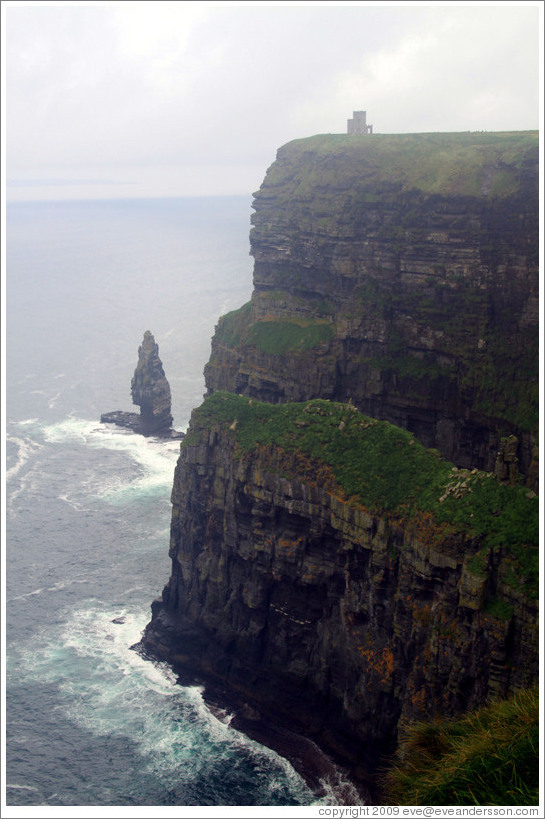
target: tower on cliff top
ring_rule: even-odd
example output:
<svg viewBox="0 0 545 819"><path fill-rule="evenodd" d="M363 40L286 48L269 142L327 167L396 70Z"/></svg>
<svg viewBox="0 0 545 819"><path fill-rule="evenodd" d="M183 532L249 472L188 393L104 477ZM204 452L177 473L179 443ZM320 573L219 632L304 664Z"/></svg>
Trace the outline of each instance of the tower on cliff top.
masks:
<svg viewBox="0 0 545 819"><path fill-rule="evenodd" d="M364 134L373 134L373 125L367 125L366 118L366 111L353 111L353 118L347 120L347 133L359 135Z"/></svg>

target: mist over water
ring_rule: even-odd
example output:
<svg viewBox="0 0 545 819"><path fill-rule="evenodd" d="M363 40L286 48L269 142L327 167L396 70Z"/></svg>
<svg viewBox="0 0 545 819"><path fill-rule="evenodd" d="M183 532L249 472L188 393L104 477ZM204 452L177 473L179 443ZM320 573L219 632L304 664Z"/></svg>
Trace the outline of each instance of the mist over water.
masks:
<svg viewBox="0 0 545 819"><path fill-rule="evenodd" d="M245 303L251 294L251 262L248 243L250 203L246 198L19 204L9 206L7 217L7 438L6 442L7 612L7 804L25 806L308 805L320 802L286 760L231 728L228 715L213 715L204 704L200 688L178 686L169 666L145 661L132 649L149 619L151 602L159 595L171 572L168 555L171 487L180 442L149 439L98 422L101 413L117 409L131 410L130 384L144 330L154 333L173 397L174 427L185 429L192 408L200 404L204 390L203 368L209 355L211 335L220 315Z"/></svg>

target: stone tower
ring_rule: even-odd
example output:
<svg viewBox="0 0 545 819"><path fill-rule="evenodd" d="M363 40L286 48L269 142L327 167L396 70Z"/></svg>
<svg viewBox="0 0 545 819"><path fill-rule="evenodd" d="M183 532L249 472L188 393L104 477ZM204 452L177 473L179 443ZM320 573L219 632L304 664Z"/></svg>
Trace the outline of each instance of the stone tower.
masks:
<svg viewBox="0 0 545 819"><path fill-rule="evenodd" d="M366 111L353 111L353 118L347 120L347 133L356 135L367 134L373 134L373 125L367 125L366 118Z"/></svg>

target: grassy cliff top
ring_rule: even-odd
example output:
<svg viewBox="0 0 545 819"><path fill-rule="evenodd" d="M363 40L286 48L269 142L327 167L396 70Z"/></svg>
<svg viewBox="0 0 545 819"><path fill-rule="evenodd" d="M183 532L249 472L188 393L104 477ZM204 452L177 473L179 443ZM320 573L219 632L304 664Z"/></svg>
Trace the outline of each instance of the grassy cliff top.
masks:
<svg viewBox="0 0 545 819"><path fill-rule="evenodd" d="M383 197L390 193L415 190L428 194L485 198L505 197L520 193L523 173L534 173L537 193L538 163L538 131L482 132L354 135L340 134L319 135L290 142L279 149L276 162L270 167L257 198L271 187L287 184L292 195L307 197L313 189L363 189L368 193Z"/></svg>
<svg viewBox="0 0 545 819"><path fill-rule="evenodd" d="M199 440L198 430L217 424L232 435L239 457L258 451L266 457L272 450L301 455L297 468L303 467L304 475L293 474L294 458L275 461L277 470L284 462L287 477L304 479L322 486L324 473L334 481L335 492L341 497L378 514L389 514L410 524L428 541L431 536L436 546L457 534L479 541L482 566L490 549L497 549L512 556L515 583L527 581L529 593L535 594L538 578L538 498L522 486L505 486L489 473L457 469L435 450L426 449L410 433L391 424L365 416L351 405L319 400L274 405L223 392L215 392L194 412L190 428L181 449ZM475 564L475 572L479 573L479 560Z"/></svg>

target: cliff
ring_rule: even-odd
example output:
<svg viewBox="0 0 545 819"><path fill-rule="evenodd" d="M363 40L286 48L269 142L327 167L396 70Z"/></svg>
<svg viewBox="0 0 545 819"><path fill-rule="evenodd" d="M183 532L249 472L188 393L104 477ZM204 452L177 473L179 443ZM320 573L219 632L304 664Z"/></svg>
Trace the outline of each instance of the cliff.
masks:
<svg viewBox="0 0 545 819"><path fill-rule="evenodd" d="M537 497L526 488L505 486L488 473L458 469L418 443L411 433L363 415L351 405L322 401L276 405L216 392L194 413L175 473L170 552L173 572L144 635L144 646L154 655L170 661L179 672L216 685L264 717L308 735L363 776L394 743L400 725L413 720L460 713L538 680L537 612L538 543Z"/></svg>
<svg viewBox="0 0 545 819"><path fill-rule="evenodd" d="M255 260L252 302L220 319L212 345L212 356L205 369L207 391L226 390L273 402L304 400L317 397L353 402L366 413L412 431L425 446L434 447L460 467L494 470L502 439L514 435L516 465L534 489L537 483L538 363L538 133L375 135L371 138L330 135L294 141L281 148L255 197L250 248Z"/></svg>
<svg viewBox="0 0 545 819"><path fill-rule="evenodd" d="M538 562L537 438L538 364L538 262L537 134L439 134L360 137L321 136L284 145L255 197L251 247L255 262L252 301L219 320L205 372L208 397L193 414L174 477L170 550L172 573L142 638L145 650L168 661L184 676L203 681L248 714L309 736L364 778L395 745L401 728L417 720L454 716L535 683L538 677L537 584Z"/></svg>

